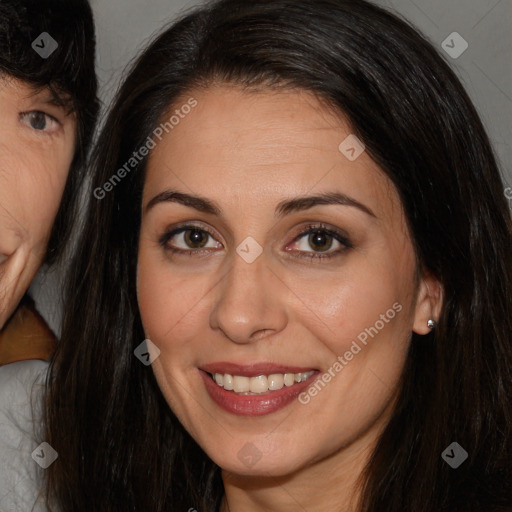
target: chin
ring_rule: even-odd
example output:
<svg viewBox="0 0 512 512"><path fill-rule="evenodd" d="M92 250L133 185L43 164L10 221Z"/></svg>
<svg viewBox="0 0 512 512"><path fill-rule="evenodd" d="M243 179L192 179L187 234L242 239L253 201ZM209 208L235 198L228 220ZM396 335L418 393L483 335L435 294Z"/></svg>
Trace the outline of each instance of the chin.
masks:
<svg viewBox="0 0 512 512"><path fill-rule="evenodd" d="M307 461L303 460L298 460L289 456L273 453L266 454L257 449L255 445L250 442L246 442L238 452L227 454L213 454L212 460L227 473L248 477L284 477L296 472L307 465ZM291 449L289 454L293 454L296 450Z"/></svg>

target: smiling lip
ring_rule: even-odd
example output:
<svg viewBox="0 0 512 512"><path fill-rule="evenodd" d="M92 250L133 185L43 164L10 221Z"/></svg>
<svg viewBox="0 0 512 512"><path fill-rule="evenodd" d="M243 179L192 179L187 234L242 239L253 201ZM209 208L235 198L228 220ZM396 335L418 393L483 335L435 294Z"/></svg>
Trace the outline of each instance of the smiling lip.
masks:
<svg viewBox="0 0 512 512"><path fill-rule="evenodd" d="M314 381L319 372L315 371L312 376L305 381L273 391L268 391L264 393L245 395L226 390L215 382L210 375L217 373L253 377L278 373L297 373L313 371L313 368L294 367L269 364L239 365L231 363L215 363L202 366L199 372L210 398L220 407L230 413L243 416L261 416L275 412L283 408L295 400L298 395Z"/></svg>

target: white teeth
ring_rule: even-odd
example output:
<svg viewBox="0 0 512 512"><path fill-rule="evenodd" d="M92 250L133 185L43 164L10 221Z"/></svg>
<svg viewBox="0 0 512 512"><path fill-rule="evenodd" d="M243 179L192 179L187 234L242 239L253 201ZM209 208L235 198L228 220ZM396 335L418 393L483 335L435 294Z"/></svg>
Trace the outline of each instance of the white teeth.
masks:
<svg viewBox="0 0 512 512"><path fill-rule="evenodd" d="M224 374L224 383L223 385L224 389L229 390L233 390L233 378L232 376L228 374Z"/></svg>
<svg viewBox="0 0 512 512"><path fill-rule="evenodd" d="M295 382L299 383L300 382L307 380L308 376L308 374L306 373L298 373L296 374L295 375Z"/></svg>
<svg viewBox="0 0 512 512"><path fill-rule="evenodd" d="M265 375L261 375L259 376L250 378L250 391L253 393L262 393L267 391L268 389L268 380L266 376Z"/></svg>
<svg viewBox="0 0 512 512"><path fill-rule="evenodd" d="M295 374L287 373L285 374L284 375L284 385L288 387L293 385L295 381Z"/></svg>
<svg viewBox="0 0 512 512"><path fill-rule="evenodd" d="M271 390L277 390L281 389L284 385L284 376L281 374L270 374L268 378L268 389Z"/></svg>
<svg viewBox="0 0 512 512"><path fill-rule="evenodd" d="M238 393L247 392L251 391L250 390L250 381L249 377L243 376L233 376L233 390Z"/></svg>
<svg viewBox="0 0 512 512"><path fill-rule="evenodd" d="M289 387L297 383L304 382L313 375L314 371L309 372L277 374L272 374L268 376L264 375L260 375L255 377L250 377L216 373L212 375L213 378L218 385L226 390L244 394L259 394L281 389L285 386Z"/></svg>

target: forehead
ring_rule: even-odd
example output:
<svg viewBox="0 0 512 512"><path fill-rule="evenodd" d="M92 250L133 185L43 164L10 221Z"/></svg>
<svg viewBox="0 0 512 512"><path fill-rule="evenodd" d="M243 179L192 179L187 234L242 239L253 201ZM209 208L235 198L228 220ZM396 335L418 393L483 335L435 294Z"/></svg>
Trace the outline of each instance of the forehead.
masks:
<svg viewBox="0 0 512 512"><path fill-rule="evenodd" d="M9 75L0 73L0 99L13 102L18 101L35 101L42 104L57 108L61 108L67 113L71 113L73 103L71 94L58 92L49 86L42 86L36 85Z"/></svg>
<svg viewBox="0 0 512 512"><path fill-rule="evenodd" d="M389 208L400 204L395 189L385 174L364 150L356 159L348 159L345 146L356 141L350 123L340 114L333 112L311 92L290 90L274 90L246 91L236 86L219 86L193 91L175 102L166 117L181 113L179 121L162 139L150 153L145 186L145 197L160 192L163 187L182 187L184 192L195 192L212 197L223 197L228 189L231 194L243 194L246 201L250 196L261 202L264 198L271 200L323 189L335 190L374 202L376 210ZM197 101L197 106L185 115L180 110L191 96ZM379 202L375 196L387 199ZM365 149L355 145L356 150Z"/></svg>

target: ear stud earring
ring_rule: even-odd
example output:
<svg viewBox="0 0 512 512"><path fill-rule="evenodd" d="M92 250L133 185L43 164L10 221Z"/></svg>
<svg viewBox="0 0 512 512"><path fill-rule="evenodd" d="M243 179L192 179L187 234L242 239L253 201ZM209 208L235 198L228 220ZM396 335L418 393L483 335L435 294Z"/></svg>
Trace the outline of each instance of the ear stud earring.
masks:
<svg viewBox="0 0 512 512"><path fill-rule="evenodd" d="M429 329L433 329L435 328L437 324L435 320L431 319L430 318L427 322L427 325Z"/></svg>

